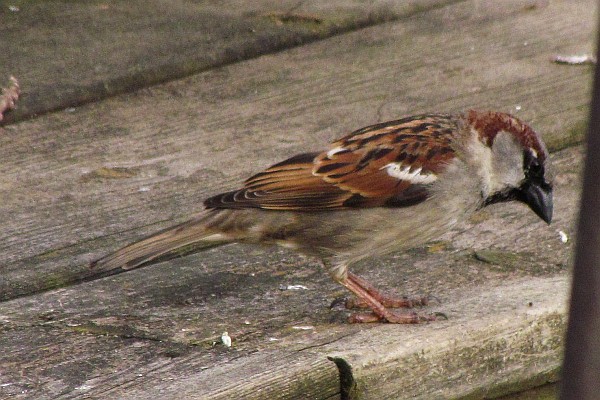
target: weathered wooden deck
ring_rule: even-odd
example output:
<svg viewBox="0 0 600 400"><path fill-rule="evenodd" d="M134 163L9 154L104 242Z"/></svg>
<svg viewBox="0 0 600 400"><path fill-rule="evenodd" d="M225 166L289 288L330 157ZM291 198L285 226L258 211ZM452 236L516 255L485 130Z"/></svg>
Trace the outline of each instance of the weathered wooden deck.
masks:
<svg viewBox="0 0 600 400"><path fill-rule="evenodd" d="M0 81L12 74L18 77L24 92L18 108L0 129L0 398L63 399L76 398L187 399L484 398L555 380L560 363L582 151L593 67L560 65L550 62L552 55L592 53L596 27L596 1L413 0L397 6L390 2L247 2L231 0L207 5L185 2L16 2L19 12L0 4ZM355 269L381 287L403 294L433 293L441 300L430 308L447 313L450 320L415 326L345 324L346 310L328 307L332 301L347 294L311 261L279 249L235 245L102 279L80 282L91 275L89 261L132 240L182 220L200 209L204 197L234 187L251 173L302 150L315 149L350 130L376 122L425 111L452 112L471 108L513 112L542 132L552 152L555 175L555 219L548 227L523 207L496 206L426 248L371 261ZM224 330L234 339L231 349L218 344ZM282 290L289 285L304 285L306 290ZM571 240L563 244L558 232L563 230Z"/></svg>

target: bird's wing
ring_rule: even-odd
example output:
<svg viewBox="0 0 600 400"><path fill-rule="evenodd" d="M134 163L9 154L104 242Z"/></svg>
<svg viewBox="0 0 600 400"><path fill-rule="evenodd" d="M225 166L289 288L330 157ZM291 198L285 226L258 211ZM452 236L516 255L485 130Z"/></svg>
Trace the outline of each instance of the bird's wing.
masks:
<svg viewBox="0 0 600 400"><path fill-rule="evenodd" d="M328 149L322 152L301 154L274 165L246 180L243 188L209 198L205 202L206 208L256 208L278 210L312 211L384 206L401 207L424 201L429 196L428 187L438 179L438 175L455 156L452 140L458 128L453 117L442 115L424 115L370 126L356 131L332 143Z"/></svg>

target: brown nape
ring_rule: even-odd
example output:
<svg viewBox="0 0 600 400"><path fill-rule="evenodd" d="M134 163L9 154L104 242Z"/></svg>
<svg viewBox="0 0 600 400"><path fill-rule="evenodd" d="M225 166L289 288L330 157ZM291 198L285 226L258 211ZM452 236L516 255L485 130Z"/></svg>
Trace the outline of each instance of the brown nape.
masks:
<svg viewBox="0 0 600 400"><path fill-rule="evenodd" d="M469 110L467 113L467 120L480 134L482 142L491 147L496 136L499 132L503 131L511 133L515 136L524 149L533 149L537 154L538 160L543 164L548 155L547 149L537 133L529 126L510 114L490 111L484 112Z"/></svg>

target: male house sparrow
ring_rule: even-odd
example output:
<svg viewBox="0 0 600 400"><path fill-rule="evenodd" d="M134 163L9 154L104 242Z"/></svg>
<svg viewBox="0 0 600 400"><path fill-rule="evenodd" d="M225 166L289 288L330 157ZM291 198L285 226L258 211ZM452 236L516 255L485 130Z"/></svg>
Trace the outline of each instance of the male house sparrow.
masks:
<svg viewBox="0 0 600 400"><path fill-rule="evenodd" d="M415 323L435 319L437 315L391 310L398 307L411 307L415 302L384 296L365 280L348 271L348 266L367 257L415 247L439 236L482 207L495 203L515 200L525 203L545 222L550 223L552 216L552 186L544 176L548 154L540 136L530 127L511 115L497 112L471 111L456 115L426 114L378 124L359 129L334 142L324 151L300 154L272 166L246 180L242 189L217 195L204 201L205 210L188 221L157 233L95 261L92 265L108 271L118 268L129 269L233 242L281 245L319 258L333 279L347 288L357 296L360 304L371 309L372 314L355 314L349 319L353 322L386 321L392 323Z"/></svg>

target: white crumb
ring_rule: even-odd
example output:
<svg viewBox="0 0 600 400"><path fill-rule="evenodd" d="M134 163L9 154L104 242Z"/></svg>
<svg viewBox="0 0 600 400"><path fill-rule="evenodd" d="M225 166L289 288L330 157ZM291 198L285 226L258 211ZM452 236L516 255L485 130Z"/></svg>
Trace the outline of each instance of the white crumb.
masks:
<svg viewBox="0 0 600 400"><path fill-rule="evenodd" d="M308 287L307 287L303 285L280 285L280 290L308 290Z"/></svg>
<svg viewBox="0 0 600 400"><path fill-rule="evenodd" d="M556 55L551 58L551 61L561 64L575 65L592 64L596 64L596 58L592 55L586 54L582 54L584 55L564 56L560 55Z"/></svg>
<svg viewBox="0 0 600 400"><path fill-rule="evenodd" d="M299 330L313 330L316 329L312 326L293 326L292 329Z"/></svg>
<svg viewBox="0 0 600 400"><path fill-rule="evenodd" d="M231 347L232 345L232 340L230 336L229 337L228 332L223 332L221 336L221 341L223 344L223 345L227 347Z"/></svg>
<svg viewBox="0 0 600 400"><path fill-rule="evenodd" d="M559 236L562 243L567 243L569 239L567 235L564 231L560 230L561 231L558 231Z"/></svg>

